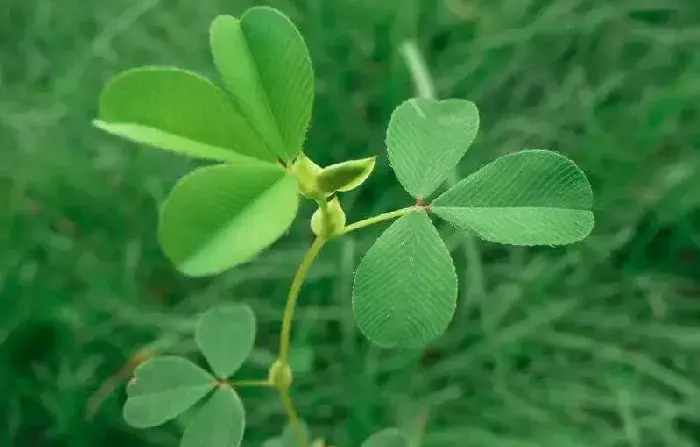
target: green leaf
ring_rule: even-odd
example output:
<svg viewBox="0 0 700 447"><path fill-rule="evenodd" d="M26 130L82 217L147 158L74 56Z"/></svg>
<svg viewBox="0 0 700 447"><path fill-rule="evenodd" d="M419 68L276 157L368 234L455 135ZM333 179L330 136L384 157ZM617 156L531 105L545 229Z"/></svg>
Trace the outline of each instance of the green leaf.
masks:
<svg viewBox="0 0 700 447"><path fill-rule="evenodd" d="M432 207L433 212L457 227L488 241L518 245L553 245L574 243L584 238L591 232L594 225L594 216L592 212L593 194L587 178L574 162L559 154L545 150L526 150L499 158L463 180L435 200Z"/></svg>
<svg viewBox="0 0 700 447"><path fill-rule="evenodd" d="M408 447L408 440L400 430L396 428L387 428L373 434L362 443L361 447Z"/></svg>
<svg viewBox="0 0 700 447"><path fill-rule="evenodd" d="M217 377L221 379L225 379L231 376L239 369L254 347L256 328L255 317L251 308L245 305L231 305L216 307L208 310L200 317L196 331L196 341L201 351Z"/></svg>
<svg viewBox="0 0 700 447"><path fill-rule="evenodd" d="M245 411L240 398L234 390L226 385L219 388L205 404L200 411L192 420L185 430L181 442L181 447L236 447L240 445L243 437L245 425Z"/></svg>
<svg viewBox="0 0 700 447"><path fill-rule="evenodd" d="M369 176L375 167L376 156L357 160L352 160L341 163L328 166L322 169L317 178L318 184L321 192L328 194L338 191L345 192L353 190L362 184Z"/></svg>
<svg viewBox="0 0 700 447"><path fill-rule="evenodd" d="M457 295L457 278L450 254L425 212L419 211L409 213L396 221L380 236L361 261L355 276L353 295L353 306L356 322L366 337L376 344L385 347L399 347L414 348L426 345L445 331L454 313Z"/></svg>
<svg viewBox="0 0 700 447"><path fill-rule="evenodd" d="M284 428L283 432L280 439L281 447L298 447L299 443L296 435L291 424L287 423ZM301 429L304 440L304 444L309 444L310 435L308 427L306 423L300 420Z"/></svg>
<svg viewBox="0 0 700 447"><path fill-rule="evenodd" d="M276 157L261 151L261 143L245 120L235 110L226 94L202 75L172 67L141 67L120 73L108 82L101 95L99 103L99 119L94 123L101 129L133 141L192 157L238 163L259 160L276 161Z"/></svg>
<svg viewBox="0 0 700 447"><path fill-rule="evenodd" d="M427 198L441 185L463 156L476 137L479 125L479 115L476 106L468 100L450 99L440 101L424 98L414 98L403 102L393 113L387 130L387 147L391 165L404 189L416 198Z"/></svg>
<svg viewBox="0 0 700 447"><path fill-rule="evenodd" d="M273 438L270 438L264 441L262 447L282 447L281 438L277 437Z"/></svg>
<svg viewBox="0 0 700 447"><path fill-rule="evenodd" d="M218 16L211 25L210 35L211 47L215 63L225 84L234 97L241 110L246 114L266 143L270 151L287 162L292 161L301 151L311 116L314 90L314 79L311 60L303 38L290 20L279 11L266 7L252 7L239 20L230 16Z"/></svg>
<svg viewBox="0 0 700 447"><path fill-rule="evenodd" d="M177 356L160 356L144 362L135 369L133 378L126 389L128 398L124 406L123 415L126 422L135 427L142 428L158 426L180 415L204 397L215 385L215 378L199 367L188 360Z"/></svg>
<svg viewBox="0 0 700 447"><path fill-rule="evenodd" d="M281 237L291 224L297 212L298 202L297 186L294 178L275 165L217 165L200 168L183 177L175 186L161 208L158 233L160 243L165 253L184 274L191 276L202 276L213 275L250 260Z"/></svg>

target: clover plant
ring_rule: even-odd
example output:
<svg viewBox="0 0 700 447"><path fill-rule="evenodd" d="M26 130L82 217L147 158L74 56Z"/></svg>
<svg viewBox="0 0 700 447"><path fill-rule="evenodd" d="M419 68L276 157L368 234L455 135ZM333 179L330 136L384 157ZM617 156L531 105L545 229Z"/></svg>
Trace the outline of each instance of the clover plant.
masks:
<svg viewBox="0 0 700 447"><path fill-rule="evenodd" d="M245 305L218 306L202 314L194 338L209 367L208 372L186 358L168 355L156 356L138 365L128 385L123 417L131 426L143 428L164 424L196 405L198 409L183 432L181 446L235 447L242 443L246 412L236 389L240 386L261 386L278 392L290 421L281 436L267 440L266 447L301 447L325 445L320 439L312 443L289 394L293 376L289 361L290 332L300 289L315 259L326 243L371 225L393 221L361 259L354 278L352 305L357 325L366 338L383 348L421 348L436 340L447 329L456 308L458 281L453 261L432 220L443 219L466 236L511 245L566 245L585 239L594 226L592 190L583 172L570 160L554 152L539 149L525 150L498 158L440 193L436 194L474 140L480 123L477 107L466 99L409 98L392 113L386 137L389 162L400 184L411 197L413 205L348 224L340 202L343 193L358 188L374 170L375 157L345 161L325 167L318 166L303 150L314 98L314 71L304 40L290 20L276 9L254 6L240 17L218 16L210 26L210 47L221 85L190 71L172 67L150 66L128 70L110 80L101 94L96 127L137 143L212 162L180 178L160 208L157 236L164 253L182 274L192 277L213 276L251 260L283 236L296 216L301 197L319 205L309 222L314 240L292 280L280 330L278 355L266 378L240 379L235 375L254 347L255 314ZM396 428L388 428L368 438L362 447L405 447L406 437Z"/></svg>

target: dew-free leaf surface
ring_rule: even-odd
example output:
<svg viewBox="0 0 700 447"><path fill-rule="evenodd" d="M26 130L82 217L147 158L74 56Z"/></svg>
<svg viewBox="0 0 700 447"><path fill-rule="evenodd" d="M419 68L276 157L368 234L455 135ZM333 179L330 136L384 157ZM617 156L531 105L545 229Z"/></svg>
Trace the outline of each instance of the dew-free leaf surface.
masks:
<svg viewBox="0 0 700 447"><path fill-rule="evenodd" d="M215 63L225 84L242 111L265 142L268 152L288 162L293 160L301 151L310 121L314 92L314 78L311 60L304 40L292 22L282 12L266 7L255 7L247 10L240 20L230 16L218 16L212 24L210 31L210 42Z"/></svg>
<svg viewBox="0 0 700 447"><path fill-rule="evenodd" d="M185 447L236 447L240 445L243 437L245 425L245 410L240 398L232 388L224 386L217 390L194 417L184 431L180 446Z"/></svg>
<svg viewBox="0 0 700 447"><path fill-rule="evenodd" d="M371 175L376 163L376 156L357 160L352 160L327 166L323 168L318 177L318 182L320 190L325 193L332 193L338 191L345 192L353 190L362 184Z"/></svg>
<svg viewBox="0 0 700 447"><path fill-rule="evenodd" d="M526 150L502 157L487 165L460 182L435 200L432 207L434 213L461 229L488 241L518 245L553 245L574 243L584 238L591 232L594 225L594 216L592 212L593 196L590 185L584 173L569 159L552 151L540 150Z"/></svg>
<svg viewBox="0 0 700 447"><path fill-rule="evenodd" d="M358 326L365 336L379 346L414 348L428 344L445 331L455 310L457 294L457 278L450 254L428 216L422 210L407 214L396 221L380 236L361 261L356 274L353 291L353 309Z"/></svg>
<svg viewBox="0 0 700 447"><path fill-rule="evenodd" d="M282 236L296 215L298 203L297 185L294 178L275 165L217 165L197 169L180 179L161 208L158 231L160 243L165 253L184 274L191 276L204 276L216 274L241 263L247 262Z"/></svg>
<svg viewBox="0 0 700 447"><path fill-rule="evenodd" d="M449 99L440 101L423 98L412 98L401 103L391 116L386 141L390 163L399 181L406 191L416 198L427 198L441 185L463 156L476 137L479 125L479 115L476 106L471 101L460 99Z"/></svg>
<svg viewBox="0 0 700 447"><path fill-rule="evenodd" d="M158 426L180 415L206 395L215 385L215 378L207 372L185 358L174 356L162 356L148 360L135 369L133 378L126 389L128 398L123 409L123 415L126 422L135 427L142 428Z"/></svg>
<svg viewBox="0 0 700 447"><path fill-rule="evenodd" d="M200 349L216 376L221 379L225 379L233 375L241 366L252 350L254 345L256 329L254 313L251 308L245 305L228 305L211 308L200 317L196 331L196 341Z"/></svg>
<svg viewBox="0 0 700 447"><path fill-rule="evenodd" d="M259 141L248 124L234 108L225 92L201 75L180 68L151 66L136 68L122 72L110 80L102 92L99 103L99 118L95 123L99 128L130 140L191 157L232 162L250 162L256 159L273 162L276 158L262 152Z"/></svg>

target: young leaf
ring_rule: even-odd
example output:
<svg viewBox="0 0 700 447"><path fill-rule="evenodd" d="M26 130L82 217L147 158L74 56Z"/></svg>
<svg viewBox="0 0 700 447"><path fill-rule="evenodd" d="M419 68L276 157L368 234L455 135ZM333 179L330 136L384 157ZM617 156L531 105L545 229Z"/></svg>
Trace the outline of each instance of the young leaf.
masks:
<svg viewBox="0 0 700 447"><path fill-rule="evenodd" d="M180 447L238 447L241 443L245 426L245 411L240 398L232 388L224 386L219 388L205 404L200 411L192 420L184 431Z"/></svg>
<svg viewBox="0 0 700 447"><path fill-rule="evenodd" d="M133 378L126 389L128 398L123 409L123 415L126 422L135 427L142 428L158 426L180 415L206 395L215 385L215 378L188 360L177 356L160 356L144 362L135 369Z"/></svg>
<svg viewBox="0 0 700 447"><path fill-rule="evenodd" d="M375 167L376 157L370 157L365 159L353 160L328 166L322 169L317 179L321 192L328 194L338 191L345 192L353 190L362 184L369 176Z"/></svg>
<svg viewBox="0 0 700 447"><path fill-rule="evenodd" d="M216 65L228 89L275 154L287 162L292 161L301 150L310 120L313 100L314 82L311 60L303 38L289 19L279 11L266 7L252 7L239 20L229 16L217 16L211 27L211 47Z"/></svg>
<svg viewBox="0 0 700 447"><path fill-rule="evenodd" d="M99 119L94 123L101 129L134 141L192 157L238 163L259 160L274 162L277 158L262 151L261 144L248 124L235 110L224 92L205 78L195 73L172 67L142 67L122 72L108 82L100 97L99 106Z"/></svg>
<svg viewBox="0 0 700 447"><path fill-rule="evenodd" d="M353 295L353 306L356 322L366 337L376 344L385 347L399 347L414 348L426 345L445 331L454 313L457 295L457 278L450 254L425 212L420 211L407 214L396 221L380 236L361 261L355 276Z"/></svg>
<svg viewBox="0 0 700 447"><path fill-rule="evenodd" d="M391 165L404 189L415 198L427 198L442 184L450 171L456 166L476 137L479 125L479 115L476 106L468 100L452 99L440 101L424 98L414 98L403 102L393 113L387 130L387 147Z"/></svg>
<svg viewBox="0 0 700 447"><path fill-rule="evenodd" d="M298 198L296 180L275 165L217 165L200 168L183 177L175 186L161 208L158 231L159 241L165 253L184 274L191 276L204 276L216 274L234 266L250 260L282 236L289 227L297 212Z"/></svg>
<svg viewBox="0 0 700 447"><path fill-rule="evenodd" d="M239 369L254 347L255 334L256 330L254 313L250 307L243 305L234 305L230 306L221 306L210 309L201 316L197 326L195 339L200 349L216 376L221 379L225 379L231 376Z"/></svg>
<svg viewBox="0 0 700 447"><path fill-rule="evenodd" d="M552 151L540 150L526 150L502 157L485 166L462 181L436 199L431 207L434 213L461 229L488 241L519 245L553 245L573 243L587 237L594 225L594 216L592 212L593 194L585 174L569 159Z"/></svg>
<svg viewBox="0 0 700 447"><path fill-rule="evenodd" d="M387 428L373 434L362 443L361 447L406 447L409 445L408 440L402 432L396 428Z"/></svg>

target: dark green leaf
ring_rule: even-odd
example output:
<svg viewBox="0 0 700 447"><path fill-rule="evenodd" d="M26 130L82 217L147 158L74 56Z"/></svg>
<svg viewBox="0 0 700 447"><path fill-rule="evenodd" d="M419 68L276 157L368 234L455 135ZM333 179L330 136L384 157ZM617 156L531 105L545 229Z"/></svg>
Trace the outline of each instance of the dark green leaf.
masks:
<svg viewBox="0 0 700 447"><path fill-rule="evenodd" d="M552 151L540 150L526 150L499 158L463 180L434 201L432 211L457 227L488 241L519 245L553 245L573 243L587 237L594 225L594 217L592 212L593 194L585 174L569 159Z"/></svg>
<svg viewBox="0 0 700 447"><path fill-rule="evenodd" d="M223 386L216 391L190 423L184 431L180 446L185 447L238 447L241 443L245 426L245 410L239 397L233 389L227 386Z"/></svg>
<svg viewBox="0 0 700 447"><path fill-rule="evenodd" d="M216 274L236 265L249 261L282 236L296 215L298 203L296 180L275 165L217 165L200 168L182 178L175 186L161 208L158 232L160 244L166 254L184 274L191 276L204 276Z"/></svg>
<svg viewBox="0 0 700 447"><path fill-rule="evenodd" d="M476 137L479 125L479 115L476 106L470 101L458 99L451 99L440 101L423 98L414 98L403 102L392 114L387 133L387 145L390 162L400 183L415 198L427 198L441 185L463 156Z"/></svg>
<svg viewBox="0 0 700 447"><path fill-rule="evenodd" d="M200 317L196 332L196 341L201 351L217 377L225 379L233 375L241 366L252 350L254 345L256 328L255 317L251 308L245 305L218 306L209 310Z"/></svg>
<svg viewBox="0 0 700 447"><path fill-rule="evenodd" d="M355 277L353 296L353 307L356 321L361 331L373 342L383 347L401 347L414 348L426 345L445 331L454 313L457 295L457 278L450 254L427 215L421 210L403 216L395 222L380 236L361 261Z"/></svg>
<svg viewBox="0 0 700 447"><path fill-rule="evenodd" d="M195 73L171 67L144 67L124 71L108 82L100 97L98 127L108 132L145 144L192 157L233 162L253 162L257 159L274 162L276 158L260 151L261 143L245 120L236 112L225 93L205 78Z"/></svg>
<svg viewBox="0 0 700 447"><path fill-rule="evenodd" d="M142 428L158 426L180 415L206 395L215 385L215 378L188 360L180 357L172 356L162 356L154 358L143 363L135 369L133 378L126 389L128 398L125 404L123 414L126 422L135 427Z"/></svg>

